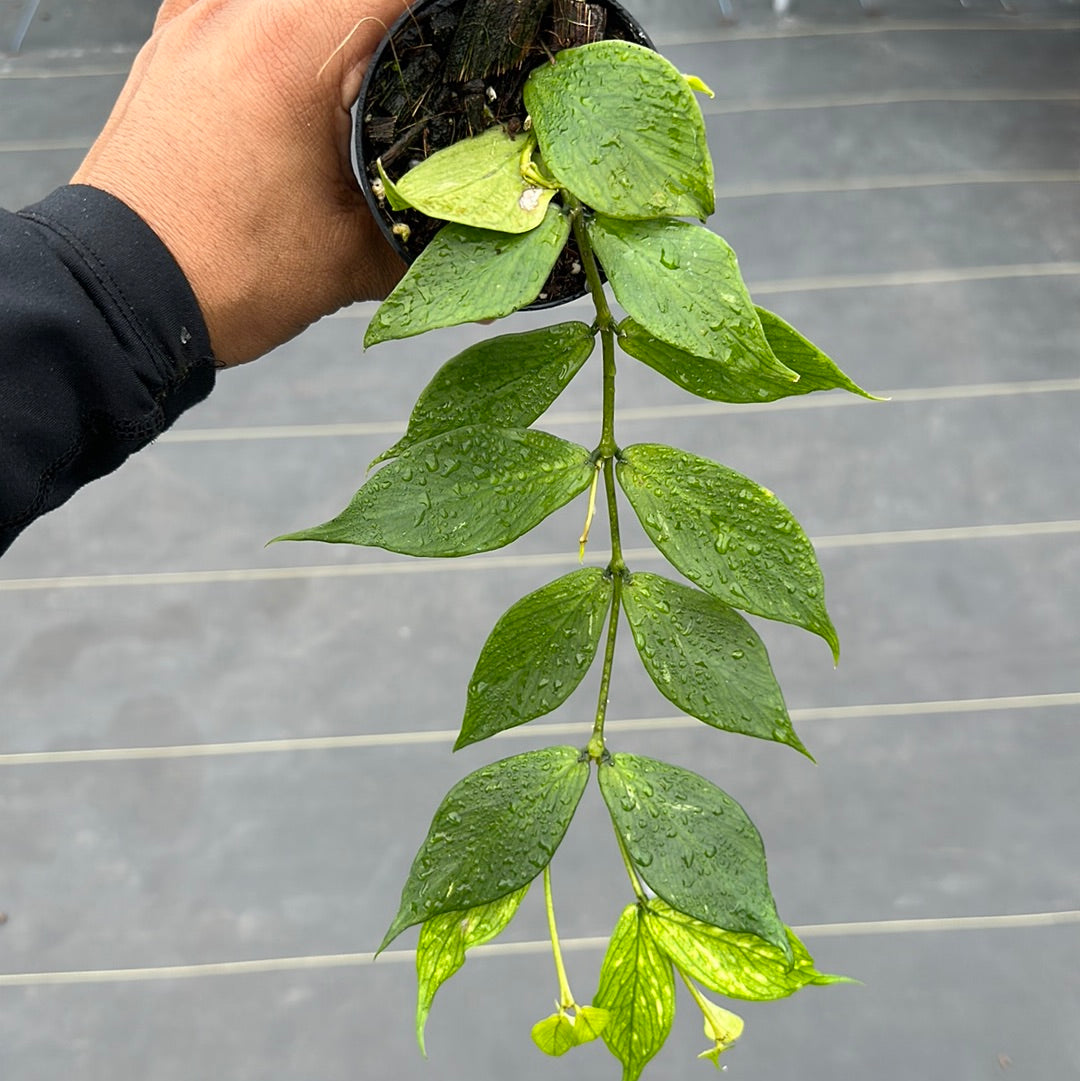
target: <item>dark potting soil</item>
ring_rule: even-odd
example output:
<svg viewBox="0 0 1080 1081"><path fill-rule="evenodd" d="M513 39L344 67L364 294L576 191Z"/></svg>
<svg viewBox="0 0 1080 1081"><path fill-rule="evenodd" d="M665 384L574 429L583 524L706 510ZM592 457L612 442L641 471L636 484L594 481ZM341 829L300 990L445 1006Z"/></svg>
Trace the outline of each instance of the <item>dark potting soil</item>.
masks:
<svg viewBox="0 0 1080 1081"><path fill-rule="evenodd" d="M527 117L521 93L529 72L568 45L580 44L581 28L567 27L566 8L584 18L586 5L557 0L548 4L528 45L515 51L514 65L505 71L491 71L479 78L461 69L477 59L464 52L457 32L460 21L475 13L476 0L436 0L404 20L379 55L369 78L358 131L357 155L369 183L379 177L375 162L380 156L386 173L395 181L433 152L499 124L512 134L521 131ZM587 292L577 247L572 235L533 307L546 306L577 298ZM384 202L379 208L389 227L400 222L408 227L408 239L403 243L411 262L445 223L412 210L395 212ZM649 45L648 40L619 7L607 7L597 21L597 6L588 5L593 25L588 37L621 39Z"/></svg>

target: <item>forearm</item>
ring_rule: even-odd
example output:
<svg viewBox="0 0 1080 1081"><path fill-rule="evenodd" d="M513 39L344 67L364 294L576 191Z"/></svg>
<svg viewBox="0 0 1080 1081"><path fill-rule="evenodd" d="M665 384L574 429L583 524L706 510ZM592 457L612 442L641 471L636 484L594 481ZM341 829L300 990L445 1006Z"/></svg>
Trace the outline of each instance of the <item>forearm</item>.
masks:
<svg viewBox="0 0 1080 1081"><path fill-rule="evenodd" d="M214 386L214 361L204 320L188 281L166 247L143 221L116 198L91 188L72 185L15 215L0 211L0 552L6 549L22 529L41 514L63 503L82 485L108 473L167 428L184 410L204 398Z"/></svg>

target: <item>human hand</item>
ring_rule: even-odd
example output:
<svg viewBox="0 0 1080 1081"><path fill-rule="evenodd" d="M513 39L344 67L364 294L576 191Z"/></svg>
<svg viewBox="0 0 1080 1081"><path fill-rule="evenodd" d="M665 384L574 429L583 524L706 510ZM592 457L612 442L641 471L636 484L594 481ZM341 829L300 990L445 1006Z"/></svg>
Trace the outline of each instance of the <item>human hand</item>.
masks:
<svg viewBox="0 0 1080 1081"><path fill-rule="evenodd" d="M164 0L149 41L140 52L110 118L72 180L111 192L139 214L163 240L189 279L207 323L216 358L227 366L252 360L295 335L317 319L355 300L383 298L406 269L374 224L350 165L351 109L369 56L408 0Z"/></svg>

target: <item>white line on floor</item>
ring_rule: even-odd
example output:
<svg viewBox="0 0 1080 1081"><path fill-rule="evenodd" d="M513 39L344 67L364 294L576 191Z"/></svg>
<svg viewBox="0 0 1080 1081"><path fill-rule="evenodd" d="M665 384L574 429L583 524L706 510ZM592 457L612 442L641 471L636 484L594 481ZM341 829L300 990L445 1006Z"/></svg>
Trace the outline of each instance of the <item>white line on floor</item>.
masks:
<svg viewBox="0 0 1080 1081"><path fill-rule="evenodd" d="M187 759L249 755L451 744L457 736L457 730L439 730L305 737L178 745L62 750L0 754L0 767ZM1080 691L982 698L814 707L790 710L790 718L796 723L830 720L870 720L883 718L984 713L1080 706ZM582 737L588 732L587 722L543 722L511 729L493 737L502 740ZM699 728L701 722L685 715L608 720L606 730L613 733Z"/></svg>
<svg viewBox="0 0 1080 1081"><path fill-rule="evenodd" d="M405 420L305 425L287 425L170 430L158 438L158 444L224 442L262 440L383 436L397 437L406 429ZM740 404L711 402L649 407L620 408L619 421L624 423L744 414L749 410L760 412L779 412L867 405L865 399L845 393L829 393L787 398L771 403ZM1029 381L1018 381L885 390L879 396L893 403L918 403L1032 395L1080 391L1080 377ZM597 424L603 419L600 411L556 411L544 416L544 423L550 426Z"/></svg>
<svg viewBox="0 0 1080 1081"><path fill-rule="evenodd" d="M377 958L371 952L270 958L255 960L137 968L0 974L0 987L30 987L122 983L305 971L401 963L414 964L415 950L386 950ZM804 938L951 932L972 930L995 931L1080 924L1080 910L1021 914L852 922L794 927L795 932ZM550 953L551 943L545 940L497 943L477 947L470 951L470 957L520 956ZM562 950L572 952L597 951L606 947L609 939L605 936L560 939Z"/></svg>
<svg viewBox="0 0 1080 1081"><path fill-rule="evenodd" d="M578 565L576 552L512 555L484 555L442 560L395 560L352 564L139 573L0 579L0 593L35 591L41 590L192 585L351 578L377 576L438 574L453 571L482 571L553 566L572 569ZM813 538L814 546L819 550L905 544L1028 538L1080 533L1080 519L839 534ZM625 557L637 563L660 560L662 555L652 548L626 550ZM606 554L597 549L591 553L594 562L606 559Z"/></svg>

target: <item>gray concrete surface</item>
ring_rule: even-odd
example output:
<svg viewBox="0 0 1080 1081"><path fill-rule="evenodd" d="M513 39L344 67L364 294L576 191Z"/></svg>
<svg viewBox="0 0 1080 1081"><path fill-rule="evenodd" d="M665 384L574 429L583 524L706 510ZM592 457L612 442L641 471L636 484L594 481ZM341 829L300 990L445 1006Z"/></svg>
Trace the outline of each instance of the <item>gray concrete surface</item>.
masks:
<svg viewBox="0 0 1080 1081"><path fill-rule="evenodd" d="M693 766L740 798L763 831L781 915L801 927L822 968L856 975L863 986L810 990L782 1003L744 1007L748 1032L728 1058L731 1076L762 1081L1067 1080L1080 1077L1080 591L1080 9L1064 0L892 3L872 18L853 0L797 0L783 19L763 0L739 2L729 25L711 0L631 4L669 56L718 91L706 105L720 197L713 226L735 245L756 299L791 320L889 405L831 396L762 408L686 412L693 401L639 365L621 372L622 442L662 439L722 460L778 491L817 540L845 655L835 672L821 643L786 626L760 627L815 767L786 750L679 724L624 648L617 662L612 717L657 721L616 744ZM0 1079L104 1081L615 1078L616 1064L597 1046L549 1062L528 1043L529 1025L549 1011L555 984L543 949L472 960L435 1002L425 1064L412 1043L413 978L407 953L368 965L435 803L461 773L499 755L549 742L541 728L449 756L469 672L490 625L514 599L557 573L537 559L558 552L572 568L580 511L571 507L499 557L445 563L422 575L381 551L262 546L267 537L333 514L361 481L364 463L392 440L436 364L486 331L469 326L361 353L367 305L323 322L261 364L222 376L216 394L153 447L31 528L0 563L0 913ZM0 204L14 209L64 182L102 122L154 14L146 0L43 0L19 56L0 56ZM626 893L592 792L553 868L572 982L588 998L601 958L591 939L609 931ZM645 1077L704 1076L699 1015L682 1001L672 1040ZM564 414L598 405L588 369L546 426L588 444L596 428ZM544 937L542 912L532 897L505 937L524 944ZM549 719L585 724L594 682ZM23 6L3 9L5 35Z"/></svg>

